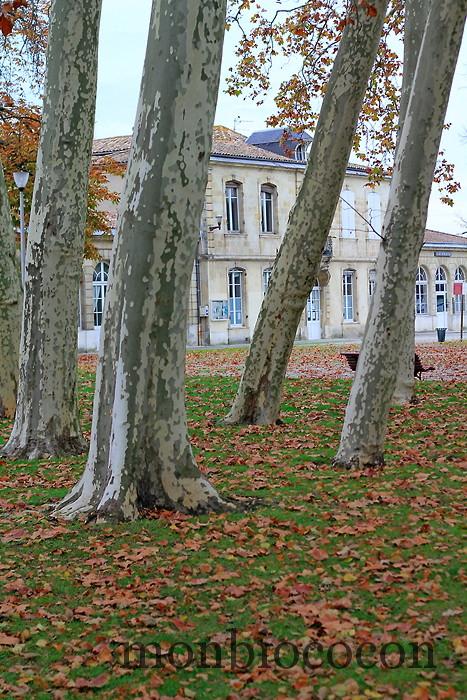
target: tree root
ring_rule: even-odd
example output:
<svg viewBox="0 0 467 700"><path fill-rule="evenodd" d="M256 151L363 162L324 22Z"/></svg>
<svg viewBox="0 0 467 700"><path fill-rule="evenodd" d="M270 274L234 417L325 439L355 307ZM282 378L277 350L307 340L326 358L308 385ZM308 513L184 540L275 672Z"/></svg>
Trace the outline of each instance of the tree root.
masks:
<svg viewBox="0 0 467 700"><path fill-rule="evenodd" d="M66 438L45 438L39 439L37 437L29 439L26 443L21 443L13 437L4 445L0 451L0 456L13 460L26 460L30 461L38 459L47 459L57 457L71 456L84 453L88 448L86 441L82 437Z"/></svg>
<svg viewBox="0 0 467 700"><path fill-rule="evenodd" d="M359 470L360 469L381 469L385 464L383 455L377 455L370 460L367 458L369 457L363 458L360 454L355 454L349 458L343 457L339 457L338 455L333 459L332 466L338 469L345 469L349 471L353 469Z"/></svg>

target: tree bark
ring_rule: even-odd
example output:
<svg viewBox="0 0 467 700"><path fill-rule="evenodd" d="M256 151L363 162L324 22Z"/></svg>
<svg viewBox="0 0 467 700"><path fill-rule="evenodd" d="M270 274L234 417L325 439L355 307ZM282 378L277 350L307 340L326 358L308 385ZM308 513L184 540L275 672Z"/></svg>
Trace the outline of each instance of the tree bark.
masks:
<svg viewBox="0 0 467 700"><path fill-rule="evenodd" d="M289 218L287 230L274 265L272 276L261 309L239 388L231 410L225 419L226 424L247 423L265 424L274 423L278 418L282 384L301 314L317 277L323 250L329 233L342 186L364 95L377 50L387 6L386 0L371 3L377 8L377 16L370 16L365 8L359 5L344 31L319 117L302 186Z"/></svg>
<svg viewBox="0 0 467 700"><path fill-rule="evenodd" d="M101 0L53 0L51 11L43 117L30 222L26 264L25 303L21 338L19 384L16 418L11 436L2 453L6 456L32 458L81 452L84 448L79 422L77 402L77 362L78 294L83 251L89 166L92 148L97 72L97 53Z"/></svg>
<svg viewBox="0 0 467 700"><path fill-rule="evenodd" d="M222 53L226 0L180 0L171 4L166 0L154 0L134 138L124 188L98 366L90 453L83 477L55 511L68 519L82 515L101 521L135 519L142 508L165 508L188 512L220 511L230 507L196 468L188 436L185 403L184 375L186 343L187 302L206 185Z"/></svg>
<svg viewBox="0 0 467 700"><path fill-rule="evenodd" d="M395 406L399 406L416 403L415 390L414 364L415 346L415 309L413 303L412 308L408 307L407 317L401 320L401 324L406 328L402 336L399 351L399 356L398 365L396 369L397 374L396 383L391 403Z"/></svg>
<svg viewBox="0 0 467 700"><path fill-rule="evenodd" d="M399 136L405 119L419 54L430 7L431 0L405 0L404 52L404 61L399 122ZM403 335L399 358L399 363L396 386L392 400L394 405L401 405L415 402L414 354L415 350L415 316L414 304L412 310L404 321L406 330Z"/></svg>
<svg viewBox="0 0 467 700"><path fill-rule="evenodd" d="M346 414L340 444L334 463L340 466L376 466L384 463L383 451L388 415L396 381L400 349L406 329L404 320L410 317L413 304L413 286L425 227L430 191L453 77L462 38L467 6L467 0L438 0L432 4L424 35L413 84L399 143L383 231L384 240L378 262L376 287Z"/></svg>
<svg viewBox="0 0 467 700"><path fill-rule="evenodd" d="M19 348L22 296L19 268L16 252L15 237L2 165L0 163L0 418L12 418L15 412L19 357Z"/></svg>

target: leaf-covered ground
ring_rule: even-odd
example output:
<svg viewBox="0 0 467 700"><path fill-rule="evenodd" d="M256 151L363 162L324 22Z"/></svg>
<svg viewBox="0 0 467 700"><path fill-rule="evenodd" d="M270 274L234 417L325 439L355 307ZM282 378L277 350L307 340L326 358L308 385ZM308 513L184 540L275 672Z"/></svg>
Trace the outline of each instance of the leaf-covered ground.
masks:
<svg viewBox="0 0 467 700"><path fill-rule="evenodd" d="M350 344L314 344L294 347L290 361L287 374L289 378L351 378L353 375L341 353L359 350L359 346ZM454 380L467 381L466 343L449 342L442 344L419 344L416 350L425 368L434 367L433 371L423 374L424 379L433 379L445 381ZM240 377L248 349L236 347L222 350L210 349L196 350L187 353L187 374L191 376L225 376ZM82 366L90 370L95 368L97 360L96 355L86 355L81 358Z"/></svg>
<svg viewBox="0 0 467 700"><path fill-rule="evenodd" d="M229 428L217 424L233 398L237 379L226 372L242 365L242 350L189 353L190 374L187 389L191 433L200 466L224 494L260 497L265 503L252 512L218 516L188 517L161 511L144 520L112 528L48 521L46 504L63 496L82 470L84 457L38 463L0 462L0 693L3 697L50 698L286 698L420 699L465 698L461 663L467 646L462 624L463 575L462 560L463 474L467 465L466 444L467 382L418 382L420 405L391 412L386 469L373 473L337 473L330 465L337 444L350 380L335 378L342 348L317 346L296 351L289 372L306 374L286 381L282 413L284 426ZM442 368L457 364L464 378L466 369L460 345L446 344L436 359L437 346L423 348L423 360ZM88 431L93 387L93 357L82 359L82 406L84 427ZM141 667L136 647L124 664L124 642L147 645L146 669ZM426 646L421 648L418 668L413 668L413 646L425 642L433 646L433 668L427 668ZM202 668L201 643L208 640L219 644L222 668L215 668L215 646L206 648L208 668ZM232 641L250 643L256 658L247 668L248 648L238 646L237 668L233 668ZM309 367L329 368L326 376L315 379ZM7 437L10 425L1 422L0 439ZM195 658L185 669L188 649L188 644Z"/></svg>

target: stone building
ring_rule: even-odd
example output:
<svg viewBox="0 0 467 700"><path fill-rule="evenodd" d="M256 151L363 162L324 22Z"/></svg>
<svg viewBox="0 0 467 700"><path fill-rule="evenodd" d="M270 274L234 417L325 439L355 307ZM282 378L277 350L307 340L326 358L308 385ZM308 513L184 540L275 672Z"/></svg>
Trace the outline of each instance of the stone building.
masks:
<svg viewBox="0 0 467 700"><path fill-rule="evenodd" d="M310 137L306 134L290 134L283 140L281 130L259 131L247 138L224 127L216 127L215 131L197 253L189 299L188 345L210 345L248 342L251 338L275 257L286 228L288 216L302 182ZM384 181L374 190L369 188L365 169L358 165L349 165L316 285L304 310L297 337L303 339L334 338L356 338L362 335L375 283L375 266L380 244L381 227L389 191L389 181ZM442 327L458 330L460 321L460 298L452 295L454 281L467 280L467 238L427 230L415 287L416 327L419 332ZM97 348L111 257L112 237L97 234L94 240L102 258L100 262L84 261L80 298L80 347L85 350ZM94 141L94 158L110 155L123 163L128 159L131 137L116 137ZM122 179L111 175L111 186L117 191L121 191ZM109 215L116 226L116 208L109 204Z"/></svg>

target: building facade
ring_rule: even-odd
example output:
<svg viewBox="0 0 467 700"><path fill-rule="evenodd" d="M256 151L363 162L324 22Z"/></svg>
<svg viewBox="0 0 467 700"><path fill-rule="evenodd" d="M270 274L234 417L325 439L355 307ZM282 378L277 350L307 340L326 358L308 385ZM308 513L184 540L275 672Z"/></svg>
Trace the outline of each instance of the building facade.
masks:
<svg viewBox="0 0 467 700"><path fill-rule="evenodd" d="M226 128L216 126L197 253L188 303L188 345L215 345L250 342L274 261L287 225L288 216L301 185L306 165L306 151L310 138L307 134L293 135L284 142L278 129L251 135L248 139ZM297 334L299 339L340 338L356 338L362 336L375 283L375 271L380 242L381 227L389 192L389 181L384 181L375 189L369 188L365 169L357 165L349 165L318 277L303 314ZM460 297L453 297L453 282L467 280L467 238L427 230L414 289L417 331L428 331L440 327L456 330L460 327ZM97 347L111 259L112 237L95 235L95 242L102 260L84 262L80 299L81 322L80 349L92 350ZM130 136L95 141L94 158L109 154L125 163L129 153ZM122 178L112 177L111 186L117 191L121 190ZM109 214L116 222L116 210L110 205Z"/></svg>

